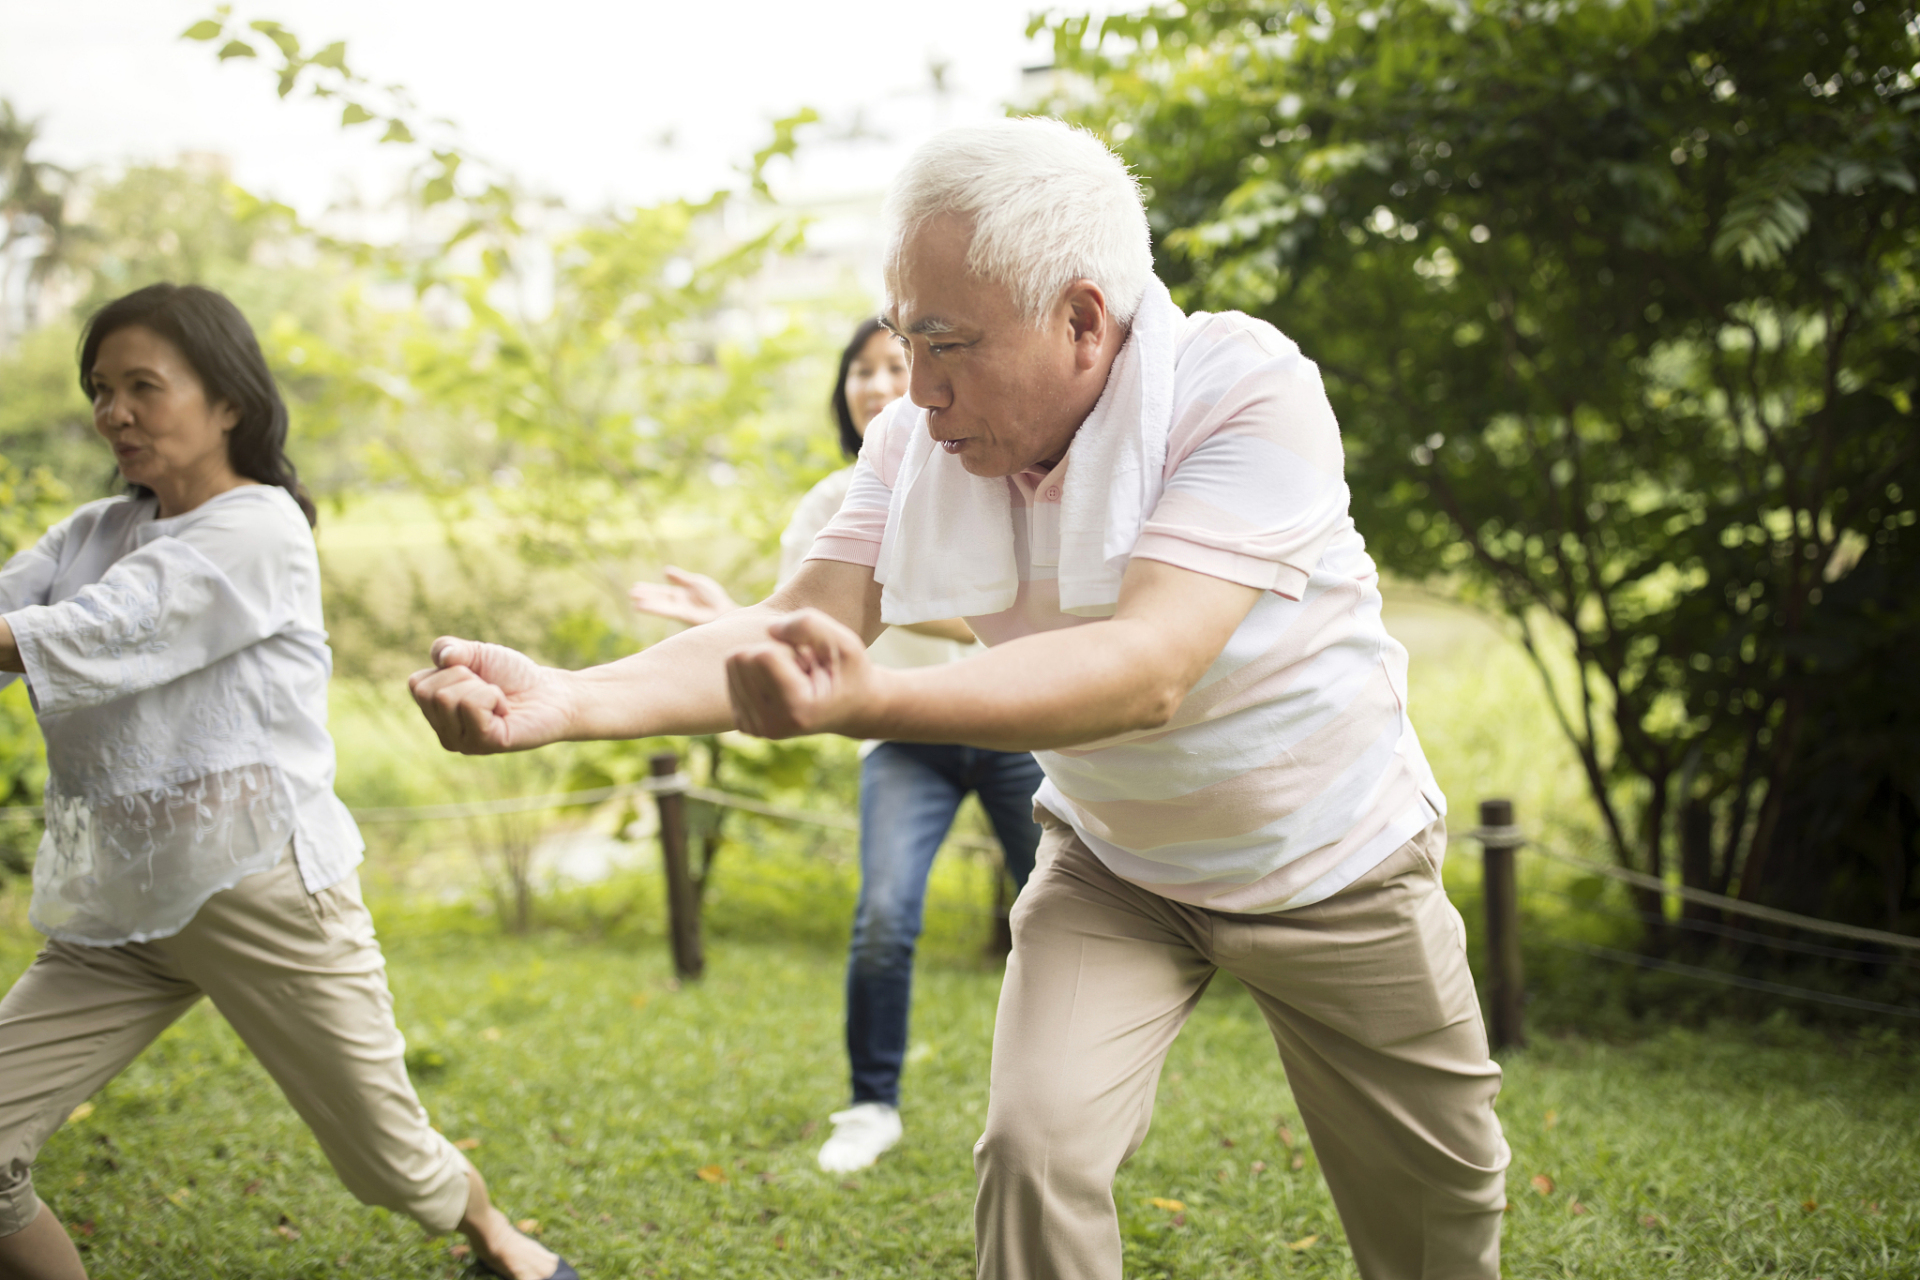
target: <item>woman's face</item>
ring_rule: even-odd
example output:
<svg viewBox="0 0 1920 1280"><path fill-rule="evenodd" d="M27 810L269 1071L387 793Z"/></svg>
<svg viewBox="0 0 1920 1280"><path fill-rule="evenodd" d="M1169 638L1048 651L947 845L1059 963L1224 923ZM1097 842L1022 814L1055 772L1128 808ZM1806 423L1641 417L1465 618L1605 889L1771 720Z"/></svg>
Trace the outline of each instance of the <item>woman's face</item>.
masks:
<svg viewBox="0 0 1920 1280"><path fill-rule="evenodd" d="M171 494L204 479L232 472L226 438L239 419L236 410L224 403L209 405L202 382L181 352L168 340L144 326L129 326L112 332L101 342L90 376L95 428L113 449L123 479L159 492L164 508Z"/></svg>
<svg viewBox="0 0 1920 1280"><path fill-rule="evenodd" d="M907 392L909 370L905 350L892 334L883 329L871 335L849 366L844 385L845 396L857 431L862 435L875 416L888 404Z"/></svg>

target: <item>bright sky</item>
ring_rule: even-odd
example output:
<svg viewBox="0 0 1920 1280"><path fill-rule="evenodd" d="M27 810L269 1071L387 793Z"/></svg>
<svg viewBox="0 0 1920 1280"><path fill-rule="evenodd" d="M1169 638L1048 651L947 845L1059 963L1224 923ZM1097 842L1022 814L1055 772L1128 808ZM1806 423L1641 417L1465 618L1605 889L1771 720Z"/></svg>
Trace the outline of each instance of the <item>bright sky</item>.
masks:
<svg viewBox="0 0 1920 1280"><path fill-rule="evenodd" d="M1048 45L1024 37L1028 11L1046 0L970 0L960 5L858 3L854 0L623 0L237 0L237 17L276 19L298 35L307 51L344 38L353 69L379 83L402 82L426 111L457 121L468 148L578 208L708 193L769 136L768 121L809 104L843 126L856 116L891 140L822 147L780 183L786 194L804 196L878 191L910 146L937 126L993 116L1016 93L1020 67L1049 61ZM0 0L0 93L26 116L42 118L43 157L67 165L108 165L201 150L225 154L239 183L313 215L350 190L377 199L393 182L395 149L372 145L372 124L343 135L336 105L276 98L264 61L215 63L212 46L178 40L180 31L213 11L213 0ZM949 63L945 103L929 92L931 60Z"/></svg>

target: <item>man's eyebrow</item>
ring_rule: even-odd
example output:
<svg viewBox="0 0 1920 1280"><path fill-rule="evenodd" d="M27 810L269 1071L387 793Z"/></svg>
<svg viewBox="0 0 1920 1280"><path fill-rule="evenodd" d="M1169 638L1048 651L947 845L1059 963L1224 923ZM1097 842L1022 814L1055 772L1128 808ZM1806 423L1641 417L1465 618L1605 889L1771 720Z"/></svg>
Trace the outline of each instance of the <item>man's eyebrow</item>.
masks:
<svg viewBox="0 0 1920 1280"><path fill-rule="evenodd" d="M890 318L882 316L879 322L887 329L898 336L917 335L938 335L956 332L960 326L953 322L939 317L922 317L903 329Z"/></svg>

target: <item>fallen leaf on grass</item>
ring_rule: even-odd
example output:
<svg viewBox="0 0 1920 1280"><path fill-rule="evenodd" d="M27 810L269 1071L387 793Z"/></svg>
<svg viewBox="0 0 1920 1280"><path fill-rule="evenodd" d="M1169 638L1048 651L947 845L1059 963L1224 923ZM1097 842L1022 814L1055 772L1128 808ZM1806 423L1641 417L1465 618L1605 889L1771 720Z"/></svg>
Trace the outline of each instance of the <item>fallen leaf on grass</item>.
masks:
<svg viewBox="0 0 1920 1280"><path fill-rule="evenodd" d="M1290 1243L1288 1247L1291 1251L1300 1252L1312 1247L1320 1240L1318 1234L1310 1234Z"/></svg>
<svg viewBox="0 0 1920 1280"><path fill-rule="evenodd" d="M518 1231L527 1236L536 1237L543 1233L543 1227L539 1220L532 1218L526 1218L517 1221L514 1225Z"/></svg>
<svg viewBox="0 0 1920 1280"><path fill-rule="evenodd" d="M1147 1202L1154 1207L1167 1211L1176 1213L1183 1212L1186 1207L1183 1201L1160 1197L1150 1197Z"/></svg>
<svg viewBox="0 0 1920 1280"><path fill-rule="evenodd" d="M460 1151L470 1151L475 1149L481 1144L480 1139L473 1137L458 1139L452 1144Z"/></svg>
<svg viewBox="0 0 1920 1280"><path fill-rule="evenodd" d="M718 1163L698 1168L696 1175L700 1180L710 1183L718 1184L728 1182L728 1177L724 1169Z"/></svg>
<svg viewBox="0 0 1920 1280"><path fill-rule="evenodd" d="M82 1102L71 1111L68 1118L68 1122L77 1122L85 1119L94 1113L95 1107L91 1102Z"/></svg>
<svg viewBox="0 0 1920 1280"><path fill-rule="evenodd" d="M1543 1196L1549 1196L1555 1191L1555 1182L1550 1176L1543 1174L1536 1174L1530 1180L1530 1185L1537 1193Z"/></svg>

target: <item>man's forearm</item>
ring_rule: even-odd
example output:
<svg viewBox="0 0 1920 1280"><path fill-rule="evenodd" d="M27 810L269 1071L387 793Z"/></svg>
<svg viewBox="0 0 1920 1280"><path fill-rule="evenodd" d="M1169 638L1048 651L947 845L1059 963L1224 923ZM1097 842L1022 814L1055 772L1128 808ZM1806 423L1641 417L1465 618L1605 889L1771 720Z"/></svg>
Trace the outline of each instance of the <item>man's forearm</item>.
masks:
<svg viewBox="0 0 1920 1280"><path fill-rule="evenodd" d="M885 628L879 618L879 591L868 568L835 561L810 560L764 602L733 611L671 637L639 653L602 666L565 674L570 702L568 738L578 740L709 734L735 728L724 663L728 652L768 639L767 626L782 616L806 608L819 609L870 642Z"/></svg>
<svg viewBox="0 0 1920 1280"><path fill-rule="evenodd" d="M1027 751L1077 745L1164 724L1177 709L1192 681L1184 671L1168 669L1151 628L1137 621L1114 619L1073 628L1031 635L958 662L909 670L876 671L875 709L844 730L851 735L912 742L959 743L996 750Z"/></svg>
<svg viewBox="0 0 1920 1280"><path fill-rule="evenodd" d="M642 651L608 664L564 674L571 702L569 738L574 740L633 739L653 736L713 734L734 728L723 661L729 651L767 638L767 626L781 614L767 603L744 607L672 636Z"/></svg>

